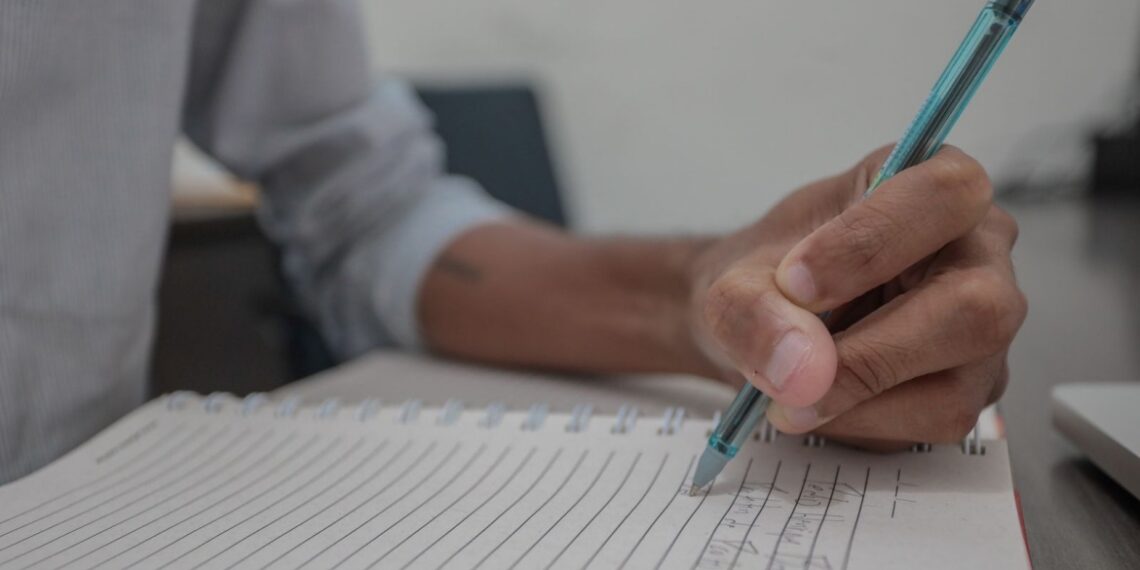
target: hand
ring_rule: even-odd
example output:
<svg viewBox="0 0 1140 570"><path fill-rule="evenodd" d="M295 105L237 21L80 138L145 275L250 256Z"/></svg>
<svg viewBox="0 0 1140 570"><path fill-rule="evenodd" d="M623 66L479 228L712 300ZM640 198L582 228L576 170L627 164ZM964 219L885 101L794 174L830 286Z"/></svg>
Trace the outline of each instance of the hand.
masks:
<svg viewBox="0 0 1140 570"><path fill-rule="evenodd" d="M1026 314L1026 300L1017 287L1010 255L1018 232L1015 221L992 203L992 187L982 166L959 150L948 146L931 159L890 179L865 201L859 200L890 150L881 148L846 173L807 186L790 195L757 223L707 247L692 263L692 319L696 343L736 386L748 380L775 399L768 419L784 433L814 432L849 443L880 449L900 449L914 442L953 442L967 435L983 408L1001 397L1008 380L1006 352ZM830 332L816 314L831 309Z"/></svg>

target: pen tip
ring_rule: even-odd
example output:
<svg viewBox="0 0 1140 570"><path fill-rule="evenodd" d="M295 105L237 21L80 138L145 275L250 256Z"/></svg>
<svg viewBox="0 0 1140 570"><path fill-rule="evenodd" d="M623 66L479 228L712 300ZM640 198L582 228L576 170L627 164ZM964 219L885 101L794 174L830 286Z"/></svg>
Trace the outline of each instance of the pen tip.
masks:
<svg viewBox="0 0 1140 570"><path fill-rule="evenodd" d="M690 489L690 493L694 495L714 481L726 465L729 459L725 456L707 447L698 462Z"/></svg>

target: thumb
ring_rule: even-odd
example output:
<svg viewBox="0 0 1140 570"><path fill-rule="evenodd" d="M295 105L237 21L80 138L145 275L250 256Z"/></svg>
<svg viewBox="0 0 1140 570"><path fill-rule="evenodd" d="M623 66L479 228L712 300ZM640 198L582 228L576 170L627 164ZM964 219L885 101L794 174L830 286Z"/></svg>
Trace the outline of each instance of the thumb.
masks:
<svg viewBox="0 0 1140 570"><path fill-rule="evenodd" d="M835 346L829 331L818 317L787 299L775 283L775 269L765 264L744 262L729 270L710 285L706 293L703 309L703 326L718 352L724 356L723 364L736 369L755 386L781 404L798 408L812 405L828 391L834 379L837 359Z"/></svg>

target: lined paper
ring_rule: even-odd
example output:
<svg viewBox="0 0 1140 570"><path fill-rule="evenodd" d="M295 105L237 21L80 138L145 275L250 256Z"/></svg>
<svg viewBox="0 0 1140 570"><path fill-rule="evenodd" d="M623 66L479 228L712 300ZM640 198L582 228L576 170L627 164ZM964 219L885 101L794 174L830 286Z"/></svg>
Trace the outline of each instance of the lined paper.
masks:
<svg viewBox="0 0 1140 570"><path fill-rule="evenodd" d="M567 431L569 416L510 413L488 421L483 413L389 408L303 410L292 415L267 405L256 410L235 401L193 399L172 410L170 398L150 403L73 453L31 477L0 488L0 568L702 568L794 568L1029 567L1014 507L1005 442L986 439L984 455L965 455L958 446L937 446L925 453L869 455L835 446L817 448L789 435L750 443L708 491L691 496L688 486L710 422L685 420L677 432L666 436L651 419L641 419L629 433L611 434L614 418L592 417L581 431Z"/></svg>

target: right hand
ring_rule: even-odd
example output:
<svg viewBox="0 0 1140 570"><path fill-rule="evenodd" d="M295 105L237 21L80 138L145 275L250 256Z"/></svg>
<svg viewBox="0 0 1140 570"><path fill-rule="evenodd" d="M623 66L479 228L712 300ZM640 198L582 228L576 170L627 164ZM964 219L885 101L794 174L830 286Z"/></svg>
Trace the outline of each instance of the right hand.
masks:
<svg viewBox="0 0 1140 570"><path fill-rule="evenodd" d="M900 448L917 441L942 442L961 440L984 407L1001 396L1008 379L1005 354L1026 313L1026 302L1015 282L1010 254L1018 230L1013 219L992 204L992 187L982 166L956 148L946 147L929 160L888 180L867 200L860 199L891 149L880 149L843 174L811 184L790 195L758 222L707 247L692 263L692 322L694 341L736 387L748 380L776 400L768 417L782 432L813 432L871 447ZM833 334L816 315L833 310Z"/></svg>

